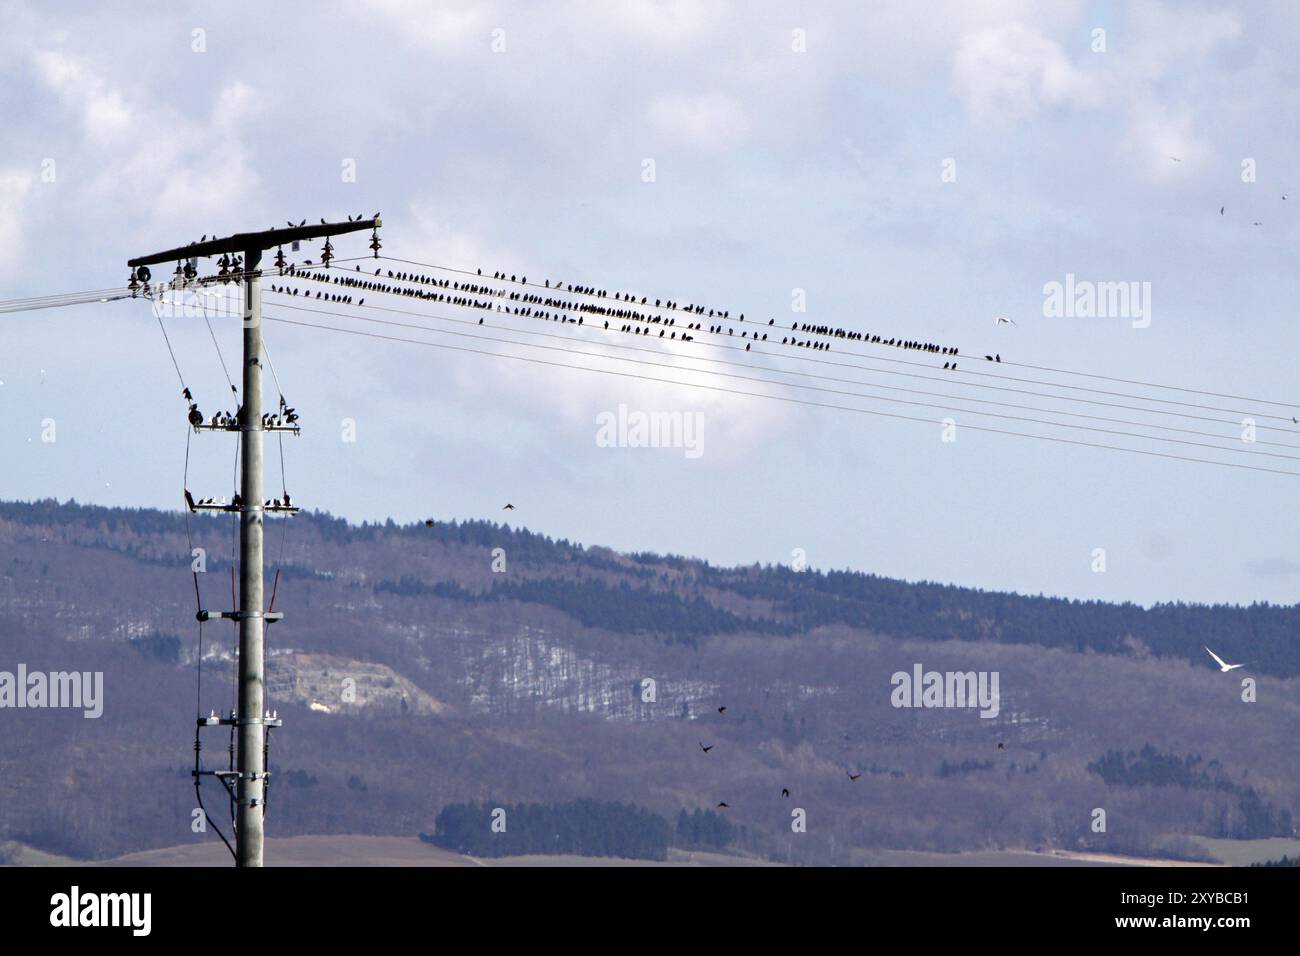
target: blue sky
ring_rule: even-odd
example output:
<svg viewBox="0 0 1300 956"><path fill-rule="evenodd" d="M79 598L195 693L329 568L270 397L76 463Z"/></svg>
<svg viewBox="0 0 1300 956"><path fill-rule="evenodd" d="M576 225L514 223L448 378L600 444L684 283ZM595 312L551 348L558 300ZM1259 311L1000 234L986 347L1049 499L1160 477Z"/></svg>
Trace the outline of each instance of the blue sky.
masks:
<svg viewBox="0 0 1300 956"><path fill-rule="evenodd" d="M122 285L127 258L212 235L382 210L384 252L425 262L560 278L710 304L781 324L796 319L937 341L1026 363L1282 401L1295 397L1300 115L1300 14L1292 4L880 3L425 3L361 0L336 6L162 4L148 11L1 2L0 298ZM267 324L267 346L306 432L285 445L288 485L297 503L355 519L502 518L572 541L701 556L718 563L788 562L797 547L813 566L1088 599L1294 602L1300 583L1296 479L964 431L945 444L937 427ZM180 505L185 433L175 374L147 305L120 303L0 316L0 496L172 508ZM1069 274L1097 281L1150 282L1152 322L1043 316L1044 286ZM600 447L596 417L619 408L701 415L701 456L674 449ZM224 402L222 369L201 321L167 320L185 377L208 409ZM199 495L228 493L232 442L206 435L193 443L190 485ZM228 362L238 350L238 327L216 323ZM364 255L366 240L337 240L338 255ZM791 313L794 289L805 290L807 315ZM342 441L342 420L356 421L356 442ZM56 422L56 441L41 441L44 420Z"/></svg>

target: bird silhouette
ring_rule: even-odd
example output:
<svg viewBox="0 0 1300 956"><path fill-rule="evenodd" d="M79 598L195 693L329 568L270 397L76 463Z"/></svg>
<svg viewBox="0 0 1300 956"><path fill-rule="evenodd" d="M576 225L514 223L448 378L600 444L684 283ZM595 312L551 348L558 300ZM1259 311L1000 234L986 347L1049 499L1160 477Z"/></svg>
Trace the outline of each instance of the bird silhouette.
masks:
<svg viewBox="0 0 1300 956"><path fill-rule="evenodd" d="M426 527L433 527L434 523L433 519L426 519L424 523Z"/></svg>
<svg viewBox="0 0 1300 956"><path fill-rule="evenodd" d="M994 320L995 326L1006 324L1015 325L1017 324L1011 319L1005 316L996 316Z"/></svg>
<svg viewBox="0 0 1300 956"><path fill-rule="evenodd" d="M515 505L508 503L504 506L503 510L515 510Z"/></svg>
<svg viewBox="0 0 1300 956"><path fill-rule="evenodd" d="M715 745L705 746L702 742L698 742L701 748L704 753L707 753L711 751Z"/></svg>
<svg viewBox="0 0 1300 956"><path fill-rule="evenodd" d="M725 809L729 808L729 804L724 801L717 804L717 809Z"/></svg>
<svg viewBox="0 0 1300 956"><path fill-rule="evenodd" d="M997 744L997 751L1005 751L1005 745L1002 741Z"/></svg>
<svg viewBox="0 0 1300 956"><path fill-rule="evenodd" d="M717 707L717 713L722 714L726 712L727 708L725 705Z"/></svg>
<svg viewBox="0 0 1300 956"><path fill-rule="evenodd" d="M856 781L862 776L861 772L855 774L846 771L846 774L851 781Z"/></svg>

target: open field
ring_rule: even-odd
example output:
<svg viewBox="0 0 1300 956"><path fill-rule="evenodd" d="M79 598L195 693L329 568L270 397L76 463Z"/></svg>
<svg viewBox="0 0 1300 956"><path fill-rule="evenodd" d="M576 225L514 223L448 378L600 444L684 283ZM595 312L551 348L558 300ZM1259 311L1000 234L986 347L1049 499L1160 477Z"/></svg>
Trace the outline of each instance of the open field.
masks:
<svg viewBox="0 0 1300 956"><path fill-rule="evenodd" d="M630 866L679 867L777 866L781 864L736 855L672 850L668 862L565 855L537 855L480 859L437 848L416 838L351 835L274 838L266 840L267 865L285 867L371 866L376 867L525 867L575 866L624 867ZM1083 852L984 851L960 853L941 853L898 850L864 850L853 853L853 865L872 867L971 867L1212 866L1217 865L1166 859ZM94 864L99 866L186 867L223 867L231 864L226 848L216 841L132 853ZM1229 841L1198 838L1198 842L1225 865L1238 866L1300 853L1300 840ZM17 845L16 865L28 866L86 865L81 861Z"/></svg>

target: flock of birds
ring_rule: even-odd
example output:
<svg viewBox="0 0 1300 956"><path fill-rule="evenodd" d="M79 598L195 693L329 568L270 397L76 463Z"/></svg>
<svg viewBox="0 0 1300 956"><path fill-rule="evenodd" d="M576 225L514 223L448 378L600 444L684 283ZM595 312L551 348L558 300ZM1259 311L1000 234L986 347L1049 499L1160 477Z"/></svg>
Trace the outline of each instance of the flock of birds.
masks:
<svg viewBox="0 0 1300 956"><path fill-rule="evenodd" d="M763 326L747 325L743 312L733 320L729 310L630 293L546 279L535 292L488 284L480 267L472 281L462 281L411 271L378 268L368 275L357 264L352 273L299 268L291 263L282 273L285 277L351 290L345 293L283 284L270 284L271 292L337 305L366 305L362 292L390 294L486 312L591 327L600 320L602 330L649 337L657 330L659 339L692 343L701 332L741 339L748 353L757 344L775 342L775 318ZM859 342L947 357L942 369L957 371L958 347L902 337L858 331L827 325L792 322L780 345L829 352L832 339ZM528 276L497 271L489 277L492 282L529 286ZM1017 324L1007 316L995 316L994 326ZM988 362L1002 362L1000 352L983 356ZM678 317L677 312L692 320L678 324Z"/></svg>
<svg viewBox="0 0 1300 956"><path fill-rule="evenodd" d="M211 497L196 500L188 489L184 489L184 496L187 506L191 512L204 509L209 509L229 511L239 511L243 506L243 500L241 494L235 493L227 505L224 498L219 499ZM263 505L263 510L296 512L298 510L292 503L290 494L286 490L282 497L266 499Z"/></svg>

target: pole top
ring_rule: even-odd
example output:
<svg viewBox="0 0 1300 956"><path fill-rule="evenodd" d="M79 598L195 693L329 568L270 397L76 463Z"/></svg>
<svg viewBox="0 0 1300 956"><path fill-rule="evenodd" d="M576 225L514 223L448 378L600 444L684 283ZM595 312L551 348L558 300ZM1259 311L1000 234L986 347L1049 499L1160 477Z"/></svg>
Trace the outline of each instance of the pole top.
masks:
<svg viewBox="0 0 1300 956"><path fill-rule="evenodd" d="M215 238L128 260L128 267L133 268L165 262L179 261L194 258L202 258L232 253L244 254L253 250L260 251L288 243L322 237L334 236L367 229L376 229L382 226L382 219L377 215L370 219L310 225L289 226L258 232L239 233L225 238Z"/></svg>

